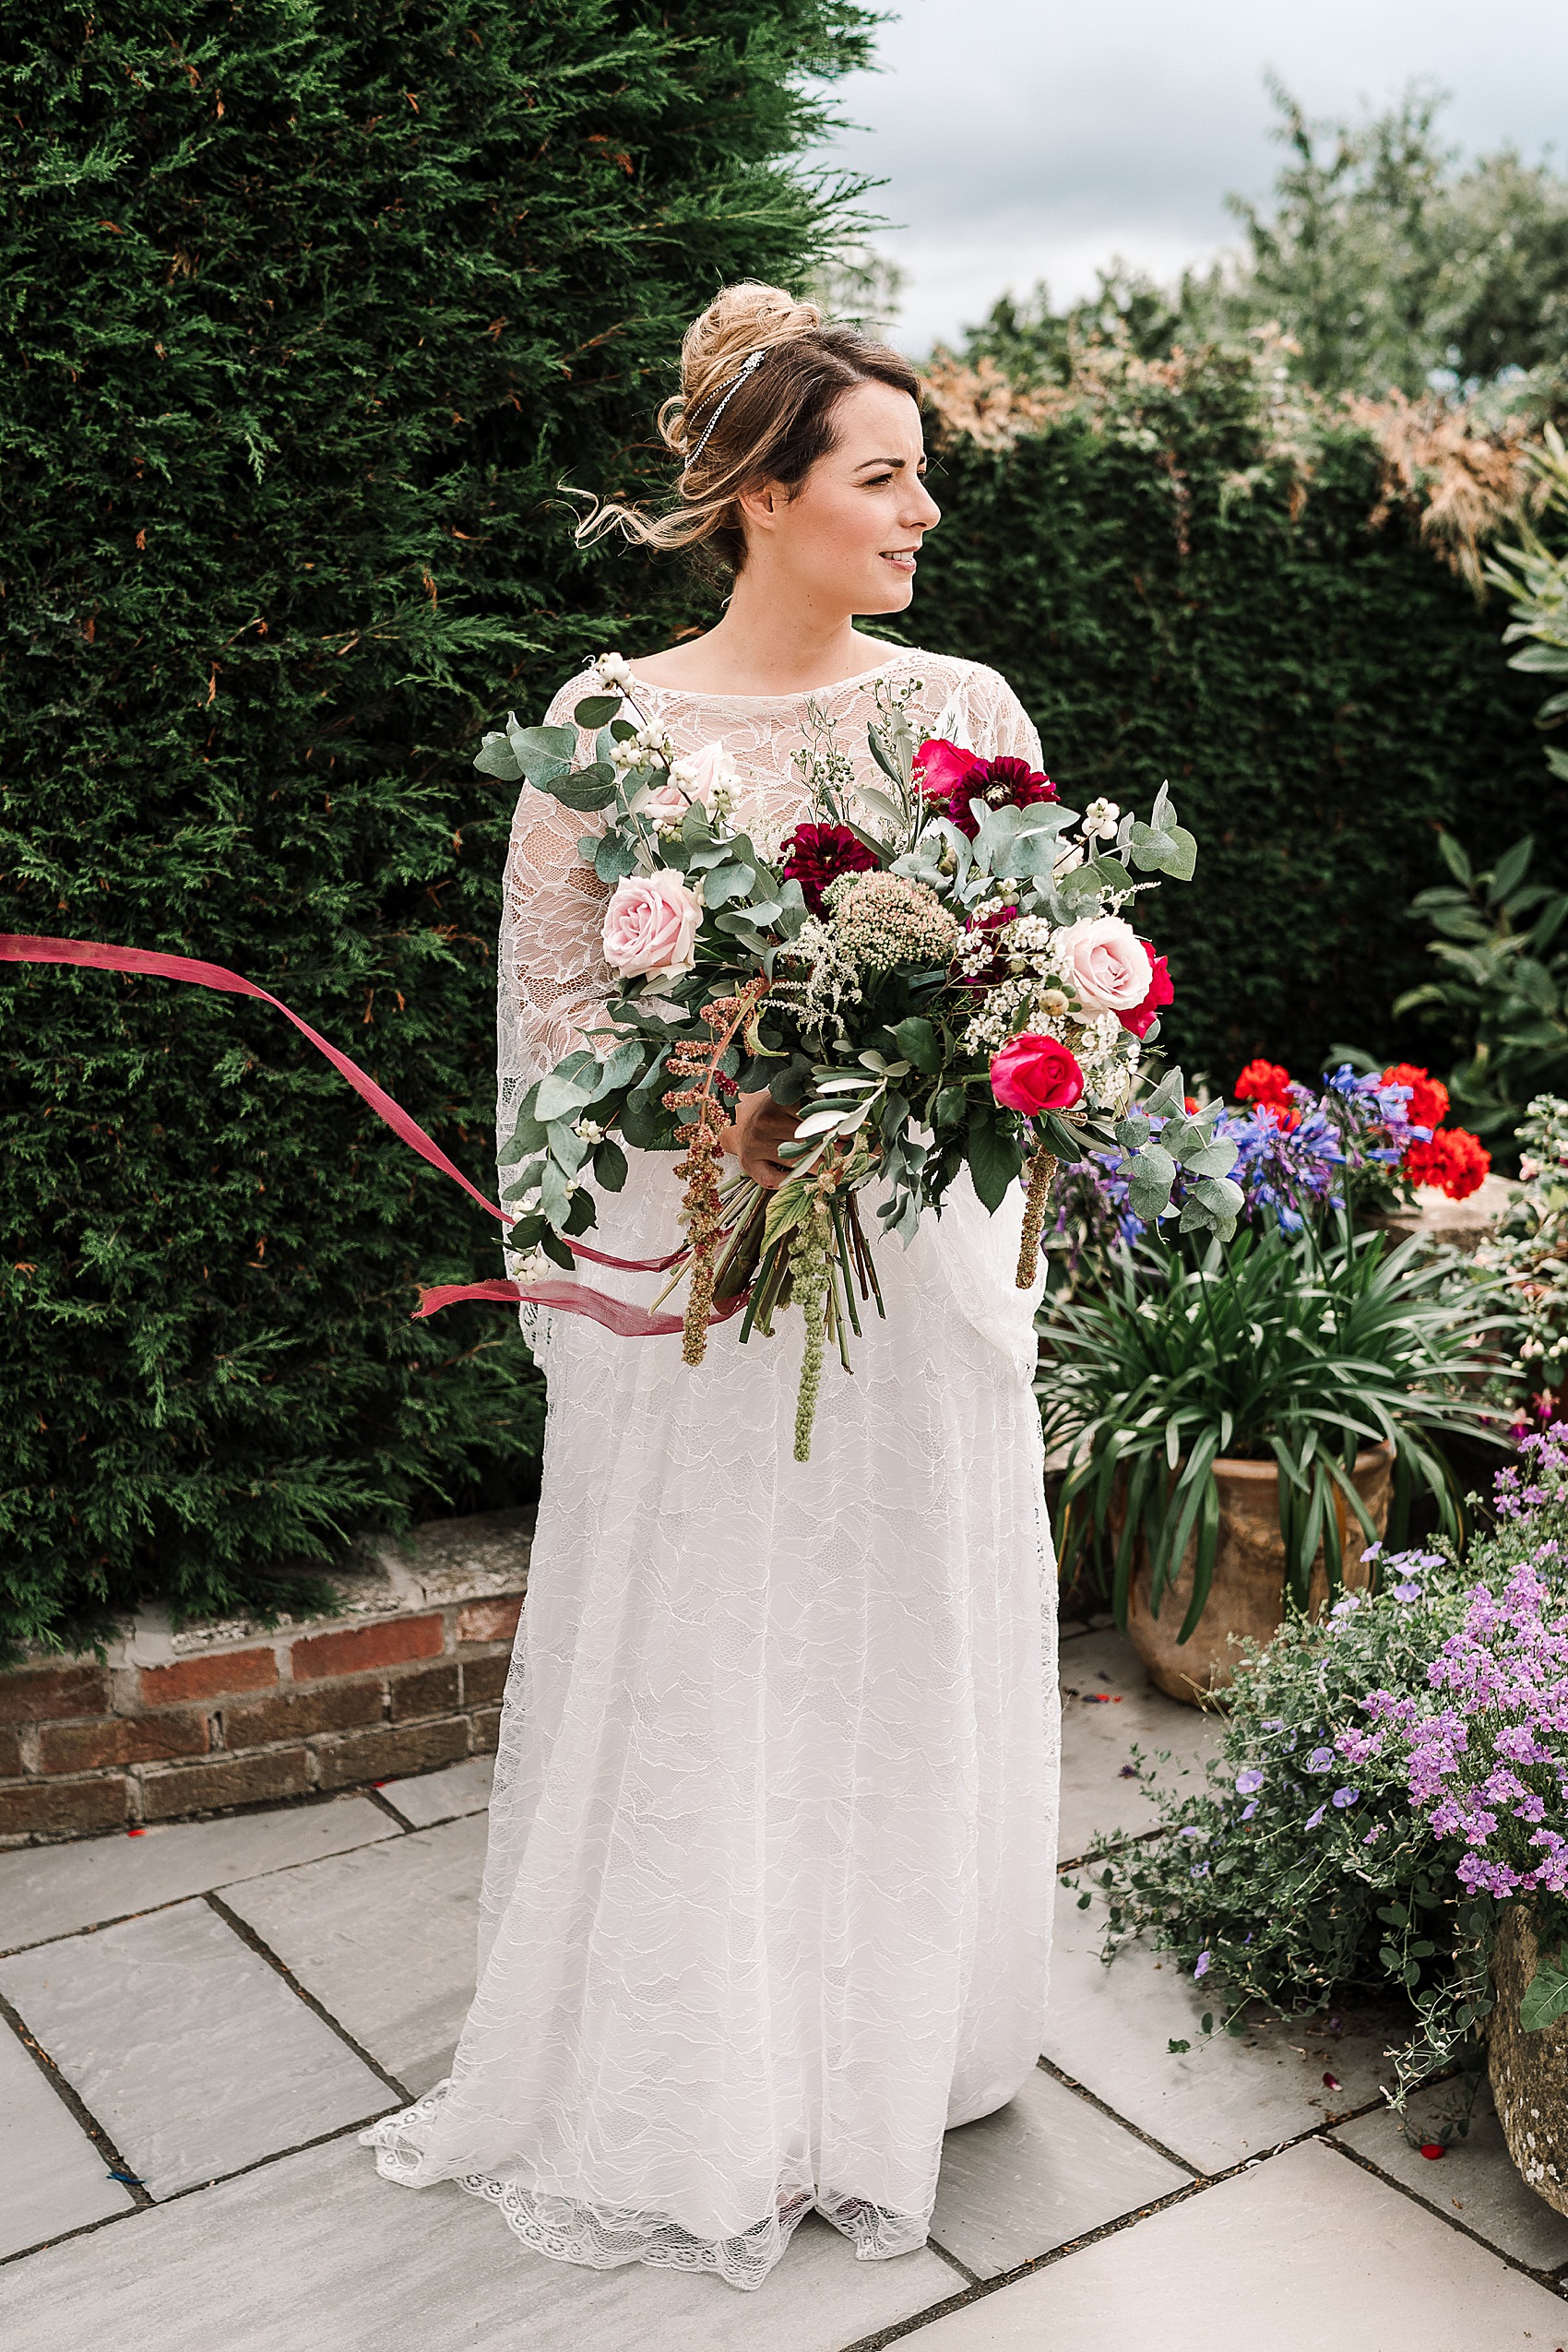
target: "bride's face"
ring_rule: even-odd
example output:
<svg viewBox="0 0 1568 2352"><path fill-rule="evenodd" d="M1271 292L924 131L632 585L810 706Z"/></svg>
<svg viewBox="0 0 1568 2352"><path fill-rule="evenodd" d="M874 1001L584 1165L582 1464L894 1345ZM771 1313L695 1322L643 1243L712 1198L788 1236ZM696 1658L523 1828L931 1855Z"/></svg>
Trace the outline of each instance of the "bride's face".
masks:
<svg viewBox="0 0 1568 2352"><path fill-rule="evenodd" d="M792 496L776 485L766 486L742 499L748 538L748 563L760 556L772 586L849 615L891 612L907 608L912 597L917 555L924 534L940 521L940 510L924 487L925 457L920 411L913 398L889 386L871 380L843 394L832 411L837 443L811 469Z"/></svg>

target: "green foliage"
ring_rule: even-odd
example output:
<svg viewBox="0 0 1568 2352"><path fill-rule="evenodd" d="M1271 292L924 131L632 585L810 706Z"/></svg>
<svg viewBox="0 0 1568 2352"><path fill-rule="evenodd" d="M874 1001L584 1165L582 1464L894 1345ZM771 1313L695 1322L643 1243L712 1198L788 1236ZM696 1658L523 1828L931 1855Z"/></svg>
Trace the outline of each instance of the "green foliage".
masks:
<svg viewBox="0 0 1568 2352"><path fill-rule="evenodd" d="M1382 447L1338 409L1295 398L1265 341L1245 351L1218 348L1158 366L1109 348L1088 355L1069 396L1053 396L1036 423L999 448L956 428L944 436L932 480L944 518L925 547L914 626L924 643L990 662L1007 675L1040 728L1047 767L1074 806L1100 794L1141 808L1167 776L1204 850L1193 885L1160 901L1155 945L1169 956L1177 999L1162 1018L1162 1044L1184 1068L1223 1087L1256 1054L1310 1074L1346 1035L1421 1059L1419 1030L1389 1033L1389 1005L1425 977L1420 942L1400 913L1430 878L1431 828L1467 821L1484 785L1487 822L1505 840L1531 828L1548 877L1568 872L1568 784L1540 784L1527 681L1509 675L1498 654L1499 618L1421 543L1407 512L1387 512Z"/></svg>
<svg viewBox="0 0 1568 2352"><path fill-rule="evenodd" d="M1504 633L1504 642L1528 640L1510 659L1510 668L1535 676L1568 679L1568 552L1552 550L1535 529L1526 527L1519 545L1499 547L1488 569L1490 579L1509 597L1515 618ZM1543 445L1530 449L1543 514L1568 518L1568 448L1550 420L1543 428ZM1568 689L1560 687L1542 703L1536 716L1538 727L1560 728L1568 717ZM1553 777L1568 782L1568 753L1550 745L1545 754Z"/></svg>
<svg viewBox="0 0 1568 2352"><path fill-rule="evenodd" d="M1514 844L1491 870L1477 873L1456 838L1443 831L1437 843L1455 883L1420 892L1410 909L1440 933L1428 949L1440 964L1442 977L1404 993L1393 1006L1396 1017L1412 1013L1443 1029L1445 1045L1460 1056L1445 1077L1455 1119L1482 1136L1499 1137L1508 1148L1533 1093L1568 1084L1568 944L1558 944L1568 907L1568 895L1527 877L1535 845L1529 836Z"/></svg>
<svg viewBox="0 0 1568 2352"><path fill-rule="evenodd" d="M822 82L864 57L866 19L850 0L382 1L334 11L308 0L188 0L160 16L112 0L94 10L6 11L0 662L7 750L0 802L6 928L104 937L237 965L356 1054L487 1185L492 1146L493 934L512 793L471 772L483 721L509 699L528 710L603 642L659 643L691 614L690 588L637 558L573 554L562 482L634 493L648 485L648 414L671 383L680 331L718 283L743 274L798 279L836 229L847 190L801 178L789 160L822 125ZM514 1328L492 1310L410 1324L413 1282L495 1270L494 1234L457 1191L409 1156L267 1008L150 980L13 967L2 980L1 1152L4 1633L47 1635L153 1589L191 1610L268 1598L280 1573L367 1518L506 1499L525 1489L540 1431L540 1388Z"/></svg>
<svg viewBox="0 0 1568 2352"><path fill-rule="evenodd" d="M1358 1991L1405 2001L1441 2035L1445 2056L1491 2007L1482 1953L1490 1943L1492 1905L1463 1896L1441 1842L1411 1806L1400 1762L1372 1754L1349 1766L1335 1749L1341 1733L1366 1728L1360 1703L1372 1690L1427 1696L1426 1666L1462 1622L1471 1578L1430 1554L1415 1567L1415 1580L1391 1591L1349 1603L1317 1625L1293 1617L1263 1652L1253 1648L1229 1687L1223 1737L1201 1791L1159 1783L1158 1760L1138 1757L1165 1835L1120 1847L1093 1875L1107 1906L1106 1956L1140 1933L1177 1955L1232 2024L1252 2001L1286 2012L1313 2013ZM1421 2073L1431 2045L1396 2062L1402 2083Z"/></svg>
<svg viewBox="0 0 1568 2352"><path fill-rule="evenodd" d="M1477 1267L1503 1282L1517 1319L1517 1351L1513 1371L1535 1393L1557 1391L1568 1381L1568 1099L1543 1094L1531 1099L1517 1131L1520 1183L1511 1194L1507 1212L1476 1250Z"/></svg>
<svg viewBox="0 0 1568 2352"><path fill-rule="evenodd" d="M1350 1235L1342 1223L1335 1247L1324 1249L1310 1228L1293 1241L1277 1231L1244 1232L1227 1249L1213 1241L1195 1265L1154 1246L1125 1253L1101 1296L1084 1296L1058 1309L1043 1416L1048 1447L1063 1449L1071 1463L1058 1502L1058 1541L1065 1576L1092 1528L1114 1542L1112 1608L1124 1627L1139 1538L1147 1557L1155 1613L1194 1543L1193 1593L1177 1640L1187 1640L1202 1617L1212 1582L1220 1514L1213 1464L1220 1457L1277 1461L1287 1598L1304 1609L1320 1548L1333 1591L1341 1586L1341 1515L1359 1519L1369 1542L1377 1533L1350 1477L1359 1449L1388 1441L1396 1448L1392 1539L1400 1540L1411 1490L1428 1490L1448 1533L1460 1534L1459 1501L1441 1446L1444 1436L1485 1433L1490 1416L1461 1384L1490 1368L1482 1351L1498 1317L1496 1297L1485 1285L1452 1287L1444 1263L1422 1255L1415 1239L1385 1256L1383 1234Z"/></svg>

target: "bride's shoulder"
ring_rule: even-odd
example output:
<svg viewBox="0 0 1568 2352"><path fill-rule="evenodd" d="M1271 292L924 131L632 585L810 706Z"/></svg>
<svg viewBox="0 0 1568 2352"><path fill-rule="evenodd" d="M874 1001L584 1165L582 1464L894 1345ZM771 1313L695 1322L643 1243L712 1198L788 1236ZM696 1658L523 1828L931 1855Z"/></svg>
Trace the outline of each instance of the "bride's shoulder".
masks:
<svg viewBox="0 0 1568 2352"><path fill-rule="evenodd" d="M548 706L543 723L549 725L558 725L571 722L576 705L593 692L598 682L597 671L590 667L577 671L558 688Z"/></svg>
<svg viewBox="0 0 1568 2352"><path fill-rule="evenodd" d="M908 658L910 666L918 667L929 689L936 688L949 700L960 695L968 701L983 706L1011 705L1018 700L1014 690L1001 672L982 663L954 655L911 648Z"/></svg>

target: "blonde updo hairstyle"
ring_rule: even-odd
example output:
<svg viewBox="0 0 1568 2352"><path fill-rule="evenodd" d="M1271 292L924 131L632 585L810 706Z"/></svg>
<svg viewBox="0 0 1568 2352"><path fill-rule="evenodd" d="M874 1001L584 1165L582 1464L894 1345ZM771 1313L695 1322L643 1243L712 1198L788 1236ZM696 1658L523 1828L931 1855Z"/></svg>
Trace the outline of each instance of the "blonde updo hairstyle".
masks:
<svg viewBox="0 0 1568 2352"><path fill-rule="evenodd" d="M590 540L614 528L642 545L713 556L732 574L743 568L747 546L739 497L766 481L797 493L812 467L836 445L833 411L844 395L861 382L882 382L919 401L921 379L904 357L846 326L825 326L819 306L766 284L746 281L724 289L689 327L682 342L681 391L664 403L657 419L663 443L681 462L676 507L656 517L615 502L600 502L577 528L578 541Z"/></svg>

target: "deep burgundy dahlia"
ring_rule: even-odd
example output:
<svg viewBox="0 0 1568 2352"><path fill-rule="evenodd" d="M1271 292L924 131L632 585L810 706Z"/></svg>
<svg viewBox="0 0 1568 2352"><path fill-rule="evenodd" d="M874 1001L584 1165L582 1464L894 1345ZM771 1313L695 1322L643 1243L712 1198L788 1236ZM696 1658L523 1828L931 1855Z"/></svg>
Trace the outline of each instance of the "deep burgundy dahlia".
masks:
<svg viewBox="0 0 1568 2352"><path fill-rule="evenodd" d="M1045 774L1030 769L1027 762L1008 755L987 761L977 759L954 787L943 811L956 827L971 839L978 834L978 823L970 811L969 802L979 798L992 806L1010 805L1021 808L1041 802L1054 802L1059 798L1056 787Z"/></svg>
<svg viewBox="0 0 1568 2352"><path fill-rule="evenodd" d="M846 826L804 823L796 826L792 835L782 845L786 854L782 869L784 878L798 881L809 910L820 917L825 913L824 894L829 885L841 874L872 870L878 862L873 853Z"/></svg>

